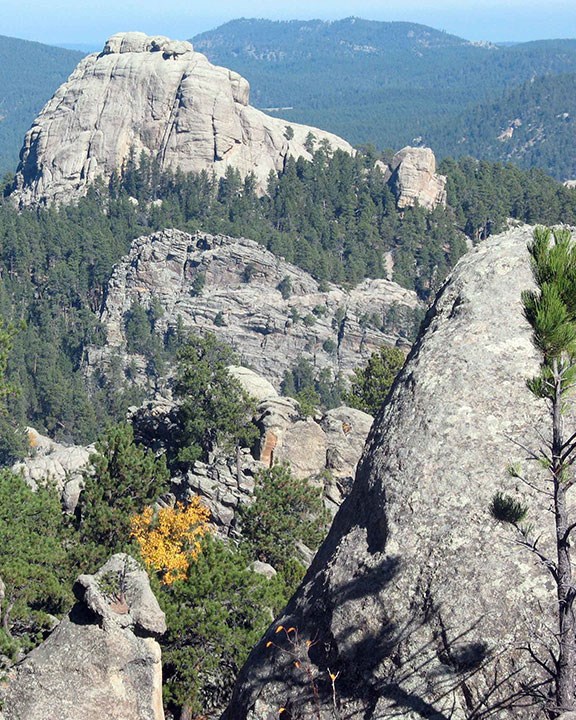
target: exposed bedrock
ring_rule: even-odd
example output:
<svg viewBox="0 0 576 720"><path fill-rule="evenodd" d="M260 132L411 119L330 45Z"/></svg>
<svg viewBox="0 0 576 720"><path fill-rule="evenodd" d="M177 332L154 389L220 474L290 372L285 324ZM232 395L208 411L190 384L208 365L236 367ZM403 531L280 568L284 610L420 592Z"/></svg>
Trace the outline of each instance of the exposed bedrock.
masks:
<svg viewBox="0 0 576 720"><path fill-rule="evenodd" d="M458 720L483 717L489 707L497 719L541 717L541 707L532 705L527 693L542 680L542 672L526 648L544 660L553 644L555 590L536 557L514 542L514 531L493 521L488 508L497 489L521 497L529 506L528 521L542 531L542 550L553 537L548 499L506 474L510 463L519 462L535 483L543 483L543 472L514 441L538 449L549 425L546 409L526 388L526 379L537 373L539 358L522 312L520 292L533 285L526 246L533 229L524 227L490 239L462 259L428 313L425 328L369 435L352 489L296 595L253 652L240 674L226 720L269 718L283 706L291 718L331 718L335 717Z"/></svg>

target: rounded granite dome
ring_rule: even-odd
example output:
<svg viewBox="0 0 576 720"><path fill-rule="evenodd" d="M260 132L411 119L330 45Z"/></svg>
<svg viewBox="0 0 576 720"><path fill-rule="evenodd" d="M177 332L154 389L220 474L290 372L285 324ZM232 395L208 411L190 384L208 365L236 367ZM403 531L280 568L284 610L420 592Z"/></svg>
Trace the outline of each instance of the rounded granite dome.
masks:
<svg viewBox="0 0 576 720"><path fill-rule="evenodd" d="M193 52L193 47L191 43L187 41L172 40L168 37L159 35L155 36L149 36L141 32L132 31L130 32L121 32L113 35L106 41L101 55L131 53L161 52L169 57L175 57Z"/></svg>

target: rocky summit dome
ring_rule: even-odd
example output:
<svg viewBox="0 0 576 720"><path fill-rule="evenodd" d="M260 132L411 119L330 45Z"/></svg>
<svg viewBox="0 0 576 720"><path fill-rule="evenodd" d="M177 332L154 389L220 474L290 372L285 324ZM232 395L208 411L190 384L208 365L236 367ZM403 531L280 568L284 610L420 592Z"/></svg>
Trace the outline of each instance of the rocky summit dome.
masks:
<svg viewBox="0 0 576 720"><path fill-rule="evenodd" d="M333 148L352 152L351 145L335 135L268 116L249 105L249 83L237 73L211 64L203 54L195 52L190 43L136 32L115 34L107 40L102 51L85 57L43 109L26 135L16 179L15 197L21 205L67 201L85 193L89 184L100 176L106 180L132 155L137 159L143 154L158 163L160 170L180 168L184 172L209 170L222 177L229 166L235 168L244 176L252 171L260 188L264 189L270 171L282 170L287 155L311 157L304 144L311 132L316 143L325 140Z"/></svg>

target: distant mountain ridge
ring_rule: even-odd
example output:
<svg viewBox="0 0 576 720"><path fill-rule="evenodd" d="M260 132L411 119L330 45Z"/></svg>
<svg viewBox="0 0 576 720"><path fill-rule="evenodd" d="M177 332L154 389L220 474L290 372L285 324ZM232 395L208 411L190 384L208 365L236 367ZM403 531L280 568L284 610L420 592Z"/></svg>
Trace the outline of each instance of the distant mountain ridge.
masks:
<svg viewBox="0 0 576 720"><path fill-rule="evenodd" d="M373 143L382 148L395 148L416 142L428 143L437 153L441 148L437 139L441 133L453 134L452 121L459 128L466 110L480 104L490 103L512 89L538 78L576 72L576 40L546 40L508 45L476 43L418 24L399 22L386 23L349 18L336 22L298 21L236 20L191 39L196 49L205 53L211 61L234 69L250 81L254 105L265 108L278 108L285 119L321 126L344 137L353 144ZM554 170L548 162L544 166L549 172Z"/></svg>
<svg viewBox="0 0 576 720"><path fill-rule="evenodd" d="M421 144L431 146L438 157L470 154L486 160L511 161L525 167L536 165L562 180L576 176L572 99L576 96L570 76L576 75L576 40L545 40L526 43L475 43L427 26L405 22L379 22L349 18L336 21L278 21L239 19L193 38L194 49L206 54L211 61L237 71L250 81L252 104L288 121L308 124L334 132L356 145L371 143L382 149ZM84 53L0 36L0 173L14 172L25 133L43 104L72 71ZM518 118L512 138L498 139Z"/></svg>
<svg viewBox="0 0 576 720"><path fill-rule="evenodd" d="M50 97L54 91L68 76L83 56L83 53L4 36L0 36L0 174L15 171L18 160L18 154L24 136L38 111Z"/></svg>

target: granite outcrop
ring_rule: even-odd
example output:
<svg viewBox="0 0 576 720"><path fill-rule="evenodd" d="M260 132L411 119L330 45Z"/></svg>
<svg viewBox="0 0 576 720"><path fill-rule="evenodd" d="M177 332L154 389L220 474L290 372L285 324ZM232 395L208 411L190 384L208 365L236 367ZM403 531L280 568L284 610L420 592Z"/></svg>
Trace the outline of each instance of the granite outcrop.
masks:
<svg viewBox="0 0 576 720"><path fill-rule="evenodd" d="M446 205L446 177L436 172L436 161L433 151L429 148L407 146L395 154L390 165L390 173L389 182L396 196L398 208L412 207L417 204L427 210L431 210L440 205Z"/></svg>
<svg viewBox="0 0 576 720"><path fill-rule="evenodd" d="M528 522L541 533L541 550L553 552L554 528L546 497L506 472L516 462L536 485L545 480L537 463L530 463L521 445L538 449L550 430L546 406L529 392L525 381L537 373L540 361L521 307L521 292L534 286L526 247L533 229L524 226L491 238L461 259L428 313L423 330L370 432L350 495L344 501L300 588L252 653L241 672L225 719L240 720L272 716L282 706L292 718L387 718L453 720L490 716L504 720L541 718L547 677L535 659L545 659L554 647L555 589L535 555L516 544L514 530L492 519L489 508L496 491L503 490L528 504Z"/></svg>
<svg viewBox="0 0 576 720"><path fill-rule="evenodd" d="M294 477L309 478L323 489L325 505L333 516L349 492L359 459L373 420L372 416L359 410L343 406L325 412L314 417L303 417L297 401L289 397L282 397L274 392L259 401L254 418L260 434L255 449L242 448L233 456L216 452L207 463L197 461L186 471L172 475L170 492L159 499L159 503L172 505L177 501L188 501L197 494L210 511L212 522L222 536L234 535L238 533L237 512L239 507L252 501L256 475L276 462L289 464ZM169 445L176 421L177 407L173 402L153 401L131 410L129 419L134 428L136 441L159 452ZM247 386L253 385L254 373L242 367L244 378L247 374L252 376Z"/></svg>
<svg viewBox="0 0 576 720"><path fill-rule="evenodd" d="M161 652L156 638L166 631L164 614L150 588L147 575L129 555L114 555L94 576L80 575L74 588L78 601L67 617L62 620L44 642L30 653L17 667L4 696L3 708L5 720L105 720L163 720Z"/></svg>
<svg viewBox="0 0 576 720"><path fill-rule="evenodd" d="M422 306L415 293L387 280L366 280L349 291L328 283L323 287L309 274L277 257L254 241L201 233L191 234L176 230L165 230L135 240L128 255L116 267L108 284L101 320L107 336L105 347L90 347L87 357L88 371L98 369L106 373L114 357L120 357L125 368L135 359L127 353L126 322L134 305L156 309L155 331L162 337L178 326L193 332L212 332L236 350L242 364L252 368L279 389L284 373L295 365L300 358L307 360L318 370L326 369L335 377L365 364L370 355L384 344L402 343L407 346L422 313ZM145 362L135 362L136 372L145 375Z"/></svg>
<svg viewBox="0 0 576 720"><path fill-rule="evenodd" d="M39 485L52 484L60 495L64 511L70 514L74 512L84 483L83 473L88 464L90 456L95 450L94 445L84 446L59 443L29 427L27 429L29 452L27 456L12 466L12 471L22 476L25 481L32 490L36 490Z"/></svg>
<svg viewBox="0 0 576 720"><path fill-rule="evenodd" d="M98 178L108 179L132 156L138 161L142 153L161 170L208 171L221 178L229 167L237 169L243 176L253 172L258 187L264 191L270 171L281 171L288 156L310 158L310 140L313 135L314 143L326 142L329 148L353 152L350 144L333 134L266 115L249 104L249 83L235 72L212 64L188 42L134 32L116 34L107 40L102 52L86 56L43 109L26 135L16 178L14 198L22 205L68 201L86 193L87 187Z"/></svg>

